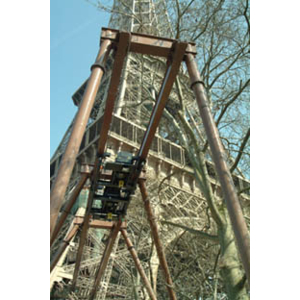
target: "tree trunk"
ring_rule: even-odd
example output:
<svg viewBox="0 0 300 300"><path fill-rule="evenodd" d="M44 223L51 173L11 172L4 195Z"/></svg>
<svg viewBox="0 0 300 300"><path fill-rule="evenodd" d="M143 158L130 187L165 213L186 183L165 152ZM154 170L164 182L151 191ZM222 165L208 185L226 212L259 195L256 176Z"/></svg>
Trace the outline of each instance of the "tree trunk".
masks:
<svg viewBox="0 0 300 300"><path fill-rule="evenodd" d="M225 224L218 229L218 233L220 241L221 249L221 257L219 266L220 268L220 273L224 280L226 288L227 294L230 300L248 300L249 296L246 287L246 275L242 272L239 258L239 254L236 247L232 228L229 222L230 222L228 214L225 207L224 211L227 224Z"/></svg>

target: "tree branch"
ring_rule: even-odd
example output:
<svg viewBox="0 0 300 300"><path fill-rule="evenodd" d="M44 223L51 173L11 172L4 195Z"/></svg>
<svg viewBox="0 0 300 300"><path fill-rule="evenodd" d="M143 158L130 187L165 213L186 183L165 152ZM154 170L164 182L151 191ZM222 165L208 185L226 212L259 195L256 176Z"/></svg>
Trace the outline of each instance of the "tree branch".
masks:
<svg viewBox="0 0 300 300"><path fill-rule="evenodd" d="M236 159L232 166L231 165L230 172L232 173L234 171L238 164L242 156L243 152L244 149L247 143L250 136L250 128L249 128L245 136L239 149L239 154L238 154Z"/></svg>
<svg viewBox="0 0 300 300"><path fill-rule="evenodd" d="M188 232L193 234L198 235L204 238L214 242L218 243L219 240L218 236L209 234L205 232L188 227L187 226L175 223L164 220L162 220L161 223L164 224L170 225L175 227L183 229Z"/></svg>
<svg viewBox="0 0 300 300"><path fill-rule="evenodd" d="M216 126L218 126L222 118L229 107L232 103L234 103L237 98L241 95L245 88L249 85L250 81L250 79L248 79L245 84L241 87L234 97L229 101L228 101L222 110L216 122Z"/></svg>

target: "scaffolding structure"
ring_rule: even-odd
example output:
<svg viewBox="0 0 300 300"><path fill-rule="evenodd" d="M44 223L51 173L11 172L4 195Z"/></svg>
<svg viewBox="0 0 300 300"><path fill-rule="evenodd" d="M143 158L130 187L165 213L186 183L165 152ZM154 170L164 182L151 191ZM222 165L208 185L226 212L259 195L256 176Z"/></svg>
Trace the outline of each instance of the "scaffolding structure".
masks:
<svg viewBox="0 0 300 300"><path fill-rule="evenodd" d="M143 299L176 299L175 291L177 285L184 285L184 279L178 271L178 261L187 259L183 249L189 237L179 238L186 235L185 226L202 229L207 226L206 222L208 210L201 189L197 184L184 150L176 140L162 137L158 124L160 117L150 112L159 110L161 114L165 105L171 109L176 109L176 94L171 88L177 74L185 84L189 86L189 77L180 64L184 59L188 70L192 70L193 57L196 53L195 45L157 37L166 36L171 29L166 14L155 14L157 7L165 13L164 1L140 1L132 0L128 2L135 17L128 10L125 16L117 13L112 15L109 28L102 29L100 50L92 69L92 75L78 90L73 97L74 104L82 107L90 89L94 101L90 111L86 111L80 118L86 120L86 124L81 129L82 139L79 139L78 152L66 153L76 123L74 119L52 159L50 168L52 191L58 191L53 197L60 198L62 206L52 205L58 212L53 219L51 242L52 264L51 283L53 299L132 299L137 296ZM131 200L126 217L127 223L117 222L100 223L95 220L89 220L88 210L92 197L90 192L106 151L112 156L104 160L113 161L119 152L124 150L133 153L138 157L136 174L134 180L139 185L141 194L136 191ZM64 191L59 185L66 177L59 178L59 171L64 167L64 156L73 160L74 167L69 170L69 178ZM207 228L207 242L194 244L207 254L207 247L214 244L215 230L213 225ZM217 195L221 196L221 188L211 162L207 162L207 166L211 171L211 182ZM242 191L249 186L249 181L234 175L232 185ZM240 198L245 212L249 209L249 197L245 191ZM194 76L190 74L193 89L201 89L202 81ZM182 226L170 231L168 226L179 221ZM170 101L155 110L158 105L160 97ZM93 75L100 86L91 90ZM190 272L199 272L200 265L191 266ZM177 251L176 256L169 256L168 251ZM169 85L170 90L164 96L165 86ZM171 274L179 273L173 283ZM191 91L186 97L194 101ZM216 255L217 250L213 250L209 255ZM114 1L114 7L118 8L118 1ZM207 257L203 257L202 261L205 265ZM147 192L144 186L147 178ZM121 27L122 31L112 29ZM158 268L162 265L162 273ZM159 55L159 59L152 56Z"/></svg>

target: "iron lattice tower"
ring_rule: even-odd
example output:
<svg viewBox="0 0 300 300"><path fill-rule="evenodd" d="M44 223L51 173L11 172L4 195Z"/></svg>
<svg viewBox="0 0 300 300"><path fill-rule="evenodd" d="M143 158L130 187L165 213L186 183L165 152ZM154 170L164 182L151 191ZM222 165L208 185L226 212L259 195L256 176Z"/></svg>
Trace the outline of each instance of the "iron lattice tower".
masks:
<svg viewBox="0 0 300 300"><path fill-rule="evenodd" d="M180 290L184 286L189 287L191 296L196 294L192 287L197 285L197 281L191 283L186 271L180 265L188 262L193 253L184 253L187 244L191 243L191 236L186 234L185 225L201 230L205 229L208 234L215 233L214 225L207 223L208 208L201 191L195 180L184 150L180 145L176 136L168 135L168 122L163 119L152 144L147 163L147 182L150 199L160 226L161 235L172 274L175 275L175 285ZM142 140L153 105L165 71L165 60L129 53L124 66L108 140L107 149L113 161L119 151L136 152ZM68 288L74 269L75 256L78 245L78 236L73 238L51 275L52 299L86 299L92 287L94 277L102 255L108 234L106 230L90 229L84 250L76 291L71 293ZM165 0L114 0L109 27L126 31L145 33L165 37L172 37L172 29L168 17ZM149 299L142 285L141 280L127 251L126 245L117 239L114 249L95 299ZM143 212L140 195L137 191L128 209L128 231L159 300L167 298L159 268L158 257L152 242L149 227ZM96 154L96 142L99 138L100 126L111 76L112 56L106 63L106 72L103 78L80 149L66 195L67 199L80 179L80 173L83 166L93 163L93 159ZM210 268L211 258L217 250L210 250L211 241L205 239L201 241L192 241L193 245L202 251L201 265L190 265L189 273L200 273L204 269ZM89 181L80 194L70 216L51 250L53 254L68 230L75 214L80 215L86 204L89 185ZM51 185L54 180L72 128L72 122L51 160L50 169ZM74 105L79 106L87 83L85 81L73 96ZM174 88L167 105L170 112L177 109L178 97ZM220 188L209 162L206 163L211 171L211 179L215 193L220 194ZM241 191L250 184L245 179L235 176L234 181ZM193 95L187 92L184 97L188 105L193 105ZM188 87L188 79L182 69L180 81ZM169 227L171 223L180 222L182 228ZM249 199L248 194L242 194L246 207Z"/></svg>

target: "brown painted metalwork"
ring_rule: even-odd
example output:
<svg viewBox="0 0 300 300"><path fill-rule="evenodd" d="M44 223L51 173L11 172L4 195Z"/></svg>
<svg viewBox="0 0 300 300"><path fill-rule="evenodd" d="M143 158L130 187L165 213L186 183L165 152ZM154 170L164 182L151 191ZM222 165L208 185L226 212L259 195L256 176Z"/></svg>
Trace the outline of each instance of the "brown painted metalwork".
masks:
<svg viewBox="0 0 300 300"><path fill-rule="evenodd" d="M221 186L225 199L238 246L242 261L249 282L250 284L250 238L249 233L234 185L231 174L226 162L226 155L219 136L218 130L215 124L213 117L209 108L202 79L198 71L196 63L192 55L188 54L186 58L186 63L191 82L191 86L194 92L207 137L212 153L212 157L215 164L217 174L219 178Z"/></svg>
<svg viewBox="0 0 300 300"><path fill-rule="evenodd" d="M55 254L50 264L50 272L52 272L52 271L58 262L61 256L62 255L72 239L76 234L78 232L79 226L79 225L72 223L71 227L72 226L66 235L66 236L60 246L60 247Z"/></svg>
<svg viewBox="0 0 300 300"><path fill-rule="evenodd" d="M151 286L150 282L149 282L147 277L142 266L137 254L133 245L127 234L127 231L123 229L121 229L121 232L129 251L134 261L136 267L140 275L143 280L148 293L150 298L153 300L155 300L157 299Z"/></svg>
<svg viewBox="0 0 300 300"><path fill-rule="evenodd" d="M230 173L226 164L224 151L212 116L208 106L202 81L193 58L196 53L195 44L179 42L173 40L135 33L122 32L112 29L102 28L100 53L92 69L92 73L87 90L94 90L96 85L98 86L101 79L103 67L100 57L103 57L103 63L107 57L109 45L116 50L115 58L107 100L101 128L100 137L98 144L98 155L95 161L87 207L84 218L76 218L74 225L82 227L73 277L72 287L74 290L78 274L84 245L89 227L111 229L111 233L104 252L90 296L92 300L96 294L100 281L108 262L117 235L120 229L122 234L149 293L151 299L156 299L154 294L126 232L126 224L120 220L116 223L95 220L91 220L90 213L96 184L99 174L99 169L104 159L104 153L113 110L121 75L123 63L128 51L145 54L149 54L168 58L168 64L164 79L137 157L138 164L144 162L147 157L152 141L182 61L185 60L191 80L193 90L195 94L213 156L217 171L225 197L245 270L250 282L249 269L249 249L250 242L249 235L238 200ZM149 200L144 179L139 178L138 182L157 252L166 282L167 289L171 300L176 298L172 281L162 244L159 237L159 231ZM66 160L59 171L60 177L56 180L59 187L53 188L53 201L51 197L51 225L55 223L68 182L70 173L73 168L72 162L77 153L84 132L82 129L74 131L80 141L78 146L69 141L69 148L77 151L71 154L66 149ZM77 115L76 122L84 121L86 126L85 120L87 112ZM141 164L136 169L133 178L138 178L142 171ZM90 95L84 97L84 99L79 110L80 112L85 102L91 102ZM72 202L67 207L71 206L73 199L71 195ZM94 94L91 91L85 93ZM93 75L95 70L97 75Z"/></svg>
<svg viewBox="0 0 300 300"><path fill-rule="evenodd" d="M158 56L168 58L173 46L175 41L177 40L165 38L133 32L131 33L130 46L129 51L135 53ZM119 31L114 29L106 28L102 28L101 37L101 41L107 39L114 43L117 42L117 39ZM195 43L188 43L186 50L185 55L190 54L197 55Z"/></svg>
<svg viewBox="0 0 300 300"><path fill-rule="evenodd" d="M119 43L117 47L111 78L106 105L104 113L103 120L100 133L100 138L98 144L98 152L97 156L95 160L91 187L88 200L87 207L85 213L84 220L81 232L78 250L77 251L76 261L73 276L72 289L75 289L77 279L79 271L83 250L89 226L90 214L91 209L94 195L95 187L99 175L100 163L99 158L103 158L104 153L110 124L112 118L112 114L115 100L117 93L123 63L127 53L130 37L130 33L121 32L119 35Z"/></svg>
<svg viewBox="0 0 300 300"><path fill-rule="evenodd" d="M52 246L65 221L71 210L76 201L76 200L80 193L89 176L89 174L85 173L86 174L82 174L80 180L74 190L70 198L69 199L67 204L63 211L62 211L51 236L50 242L50 246Z"/></svg>
<svg viewBox="0 0 300 300"><path fill-rule="evenodd" d="M93 287L91 291L89 299L92 300L95 296L101 279L107 266L114 244L121 227L122 222L120 219L114 226L111 230L111 233L107 242L106 247L104 251L100 265L96 275Z"/></svg>
<svg viewBox="0 0 300 300"><path fill-rule="evenodd" d="M100 67L93 67L83 98L82 102L78 111L72 130L65 152L63 155L61 163L51 191L50 202L50 235L52 235L64 198L65 194L74 166L79 149L94 102L103 74L103 69ZM99 52L96 59L96 62L100 62L104 65L109 54L110 50L111 41L105 40L101 45Z"/></svg>
<svg viewBox="0 0 300 300"><path fill-rule="evenodd" d="M115 101L119 86L123 63L127 53L130 41L130 33L126 32L119 32L119 39L117 47L116 56L115 54L114 62L108 94L106 101L106 105L100 132L100 138L98 144L98 151L99 155L103 155L105 150L106 143L109 129L112 118L112 115Z"/></svg>
<svg viewBox="0 0 300 300"><path fill-rule="evenodd" d="M140 189L144 204L144 206L150 226L151 232L155 246L156 246L157 253L164 276L167 284L167 289L171 300L176 300L176 296L173 288L173 284L168 266L163 247L159 236L159 232L158 228L149 199L145 184L145 180L139 180L138 184Z"/></svg>
<svg viewBox="0 0 300 300"><path fill-rule="evenodd" d="M170 58L169 64L166 71L164 79L153 110L150 119L148 126L146 131L139 151L138 156L142 160L146 159L153 139L164 109L177 74L179 70L182 61L188 44L186 43L174 43L175 47L174 52Z"/></svg>
<svg viewBox="0 0 300 300"><path fill-rule="evenodd" d="M114 223L109 221L95 220L91 220L89 226L90 228L103 229L112 229L112 228L114 225ZM127 224L125 221L121 223L121 229L125 229L127 228Z"/></svg>
<svg viewBox="0 0 300 300"><path fill-rule="evenodd" d="M114 225L115 224L111 221L106 221L95 219L90 219L89 226L89 228L100 229L112 229ZM74 224L78 225L82 225L84 220L84 218L82 217L78 217L78 216L74 218ZM126 221L123 221L121 225L121 229L125 229L127 228L127 224Z"/></svg>

